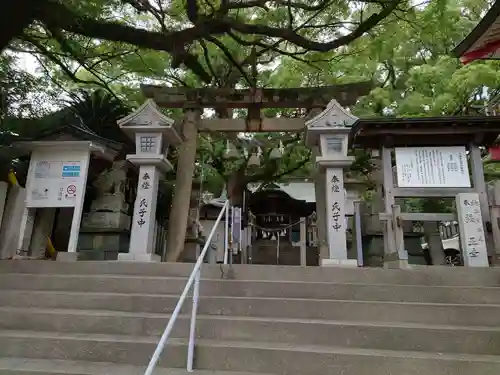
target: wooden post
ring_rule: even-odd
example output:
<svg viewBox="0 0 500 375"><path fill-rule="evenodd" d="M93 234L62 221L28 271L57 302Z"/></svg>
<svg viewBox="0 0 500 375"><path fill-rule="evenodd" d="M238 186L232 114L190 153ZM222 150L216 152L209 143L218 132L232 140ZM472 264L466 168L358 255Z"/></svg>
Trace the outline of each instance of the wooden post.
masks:
<svg viewBox="0 0 500 375"><path fill-rule="evenodd" d="M179 153L174 194L170 213L166 254L165 253L163 259L172 262L177 260L184 248L188 219L189 208L191 197L192 182L195 169L196 147L198 129L198 125L200 118L200 111L190 109L185 112L185 116L182 130L185 140L179 149Z"/></svg>
<svg viewBox="0 0 500 375"><path fill-rule="evenodd" d="M382 168L383 190L384 212L389 214L393 212L393 206L395 203L395 199L393 193L394 183L392 165L391 150L390 148L382 147L381 153L382 159ZM395 240L395 235L392 220L386 220L384 226L384 262L387 266L387 262L397 261L398 257Z"/></svg>
<svg viewBox="0 0 500 375"><path fill-rule="evenodd" d="M401 217L401 207L398 205L393 205L392 210L392 222L394 233L395 247L396 245L397 263L396 268L409 268L408 263L408 253L405 247L404 238L404 223Z"/></svg>

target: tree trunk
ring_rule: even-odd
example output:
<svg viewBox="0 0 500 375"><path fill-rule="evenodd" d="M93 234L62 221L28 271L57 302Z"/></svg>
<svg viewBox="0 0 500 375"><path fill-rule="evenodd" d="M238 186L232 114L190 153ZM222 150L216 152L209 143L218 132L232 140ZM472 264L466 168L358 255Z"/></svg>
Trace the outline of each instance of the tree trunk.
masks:
<svg viewBox="0 0 500 375"><path fill-rule="evenodd" d="M191 199L191 192L195 166L196 151L197 129L199 121L199 112L195 111L187 111L183 125L183 132L185 139L184 143L179 148L179 156L176 177L176 181L170 214L169 221L167 245L166 254L162 257L168 262L176 262L184 248L188 220L189 206Z"/></svg>
<svg viewBox="0 0 500 375"><path fill-rule="evenodd" d="M7 47L10 42L15 38L21 35L24 29L30 25L34 20L39 10L49 0L17 0L15 1L6 1L2 3L2 9L0 12L0 51Z"/></svg>
<svg viewBox="0 0 500 375"><path fill-rule="evenodd" d="M239 207L243 207L243 200L244 192L246 188L247 184L247 180L245 175L246 165L243 165L240 169L236 171L229 177L227 185L228 196L231 206Z"/></svg>

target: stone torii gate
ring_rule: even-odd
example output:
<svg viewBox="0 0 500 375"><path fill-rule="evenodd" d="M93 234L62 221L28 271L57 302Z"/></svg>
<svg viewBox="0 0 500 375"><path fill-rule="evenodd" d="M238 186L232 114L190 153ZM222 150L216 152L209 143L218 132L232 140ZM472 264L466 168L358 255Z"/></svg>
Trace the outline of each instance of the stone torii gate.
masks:
<svg viewBox="0 0 500 375"><path fill-rule="evenodd" d="M198 89L171 88L159 86L145 85L141 87L145 96L163 108L183 108L184 117L178 129L184 142L179 146L176 182L169 223L166 261L176 261L183 250L185 245L187 227L195 165L197 135L199 131L220 132L251 132L304 131L306 120L320 114L333 98L340 106L347 106L355 104L358 98L369 93L372 87L372 82L357 83L325 87L278 89L214 89L210 88ZM308 118L265 118L260 111L266 108L289 108L306 109ZM248 109L247 119L220 118L202 119L201 115L204 109L211 109L219 113L227 113L236 108ZM319 176L315 184L322 184ZM321 205L322 200L317 198L317 205ZM319 145L313 145L317 150Z"/></svg>

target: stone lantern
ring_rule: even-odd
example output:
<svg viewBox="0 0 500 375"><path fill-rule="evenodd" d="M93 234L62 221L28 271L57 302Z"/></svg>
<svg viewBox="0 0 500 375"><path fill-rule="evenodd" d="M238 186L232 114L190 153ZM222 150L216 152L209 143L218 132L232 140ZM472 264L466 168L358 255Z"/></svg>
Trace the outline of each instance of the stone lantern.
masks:
<svg viewBox="0 0 500 375"><path fill-rule="evenodd" d="M323 112L306 122L306 143L311 147L317 147L319 154L315 159L319 180L315 183L325 185L317 189L323 196L317 197L317 202L325 202L317 204L318 220L318 226L322 225L328 246L328 259L322 253L321 265L357 266L357 260L347 258L346 216L346 195L344 187L344 169L349 167L355 161L353 157L348 156L348 135L351 127L358 119L341 107L336 100L332 100Z"/></svg>
<svg viewBox="0 0 500 375"><path fill-rule="evenodd" d="M159 180L163 177L166 172L173 168L167 158L167 153L170 145L176 146L182 143L182 139L174 127L174 121L161 113L154 101L150 99L130 115L118 121L120 128L135 141L136 153L127 156L127 160L139 167L139 177L132 224L129 253L119 254L119 260L143 261L159 261L160 257L155 255L154 242L156 219L155 221Z"/></svg>

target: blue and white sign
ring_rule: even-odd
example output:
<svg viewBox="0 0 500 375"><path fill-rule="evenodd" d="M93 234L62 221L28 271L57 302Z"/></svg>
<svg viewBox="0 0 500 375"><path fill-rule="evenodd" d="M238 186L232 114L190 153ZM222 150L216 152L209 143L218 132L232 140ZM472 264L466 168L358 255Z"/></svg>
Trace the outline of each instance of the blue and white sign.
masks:
<svg viewBox="0 0 500 375"><path fill-rule="evenodd" d="M63 163L62 172L62 177L80 177L80 173L81 169L80 165L64 165Z"/></svg>

